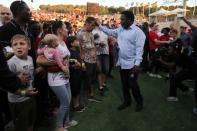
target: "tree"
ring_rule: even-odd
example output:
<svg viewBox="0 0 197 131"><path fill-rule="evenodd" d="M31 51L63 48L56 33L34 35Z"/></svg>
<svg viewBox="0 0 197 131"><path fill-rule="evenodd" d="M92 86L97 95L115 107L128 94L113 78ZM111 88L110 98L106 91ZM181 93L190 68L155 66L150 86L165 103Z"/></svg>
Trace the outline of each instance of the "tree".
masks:
<svg viewBox="0 0 197 131"><path fill-rule="evenodd" d="M125 11L126 10L125 7L118 7L117 10L119 13Z"/></svg>
<svg viewBox="0 0 197 131"><path fill-rule="evenodd" d="M117 13L117 9L114 7L112 6L108 8L109 12L109 14L112 14Z"/></svg>

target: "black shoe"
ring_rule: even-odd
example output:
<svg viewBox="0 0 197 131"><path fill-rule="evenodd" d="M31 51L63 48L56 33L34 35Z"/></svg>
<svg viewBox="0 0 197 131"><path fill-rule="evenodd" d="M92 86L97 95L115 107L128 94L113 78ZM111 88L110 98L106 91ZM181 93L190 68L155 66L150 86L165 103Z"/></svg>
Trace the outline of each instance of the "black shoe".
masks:
<svg viewBox="0 0 197 131"><path fill-rule="evenodd" d="M76 107L73 107L73 110L77 112L83 112L85 109L86 108L82 105L80 105Z"/></svg>
<svg viewBox="0 0 197 131"><path fill-rule="evenodd" d="M117 109L118 110L122 110L130 106L132 104L124 104L120 105Z"/></svg>
<svg viewBox="0 0 197 131"><path fill-rule="evenodd" d="M99 94L102 96L104 96L104 88L100 89L99 87L98 91L99 89Z"/></svg>
<svg viewBox="0 0 197 131"><path fill-rule="evenodd" d="M137 104L136 107L136 112L140 112L143 108L143 104Z"/></svg>

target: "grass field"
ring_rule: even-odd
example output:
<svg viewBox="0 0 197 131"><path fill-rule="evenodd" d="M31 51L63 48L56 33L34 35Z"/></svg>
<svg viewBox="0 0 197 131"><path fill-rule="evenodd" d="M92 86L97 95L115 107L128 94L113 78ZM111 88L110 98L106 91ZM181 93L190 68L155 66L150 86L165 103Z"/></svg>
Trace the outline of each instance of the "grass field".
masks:
<svg viewBox="0 0 197 131"><path fill-rule="evenodd" d="M69 131L197 131L197 116L192 113L192 110L194 103L193 95L187 96L181 96L181 92L178 92L180 98L178 102L167 102L165 99L168 94L168 81L164 81L163 79L150 78L145 74L141 74L139 78L139 82L141 89L141 91L144 97L144 108L141 112L135 113L135 104L134 100L131 107L121 111L117 111L117 107L121 104L121 97L122 95L119 74L116 70L113 73L114 78L108 80L108 85L109 89L104 97L97 95L97 96L102 98L103 101L100 103L89 103L88 106L89 108L82 113L74 113L74 119L80 123L75 127L70 128ZM47 127L39 127L36 131L54 131L54 125L55 121L53 120L50 125L46 128Z"/></svg>

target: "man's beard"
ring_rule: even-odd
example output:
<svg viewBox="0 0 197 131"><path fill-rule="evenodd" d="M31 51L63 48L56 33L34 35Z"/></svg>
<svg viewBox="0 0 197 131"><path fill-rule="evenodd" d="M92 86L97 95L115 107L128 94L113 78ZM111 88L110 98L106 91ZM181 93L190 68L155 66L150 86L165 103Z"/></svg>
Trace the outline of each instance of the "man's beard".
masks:
<svg viewBox="0 0 197 131"><path fill-rule="evenodd" d="M32 16L26 15L26 18L25 15L22 19L22 21L26 23L30 22L32 18L30 17Z"/></svg>

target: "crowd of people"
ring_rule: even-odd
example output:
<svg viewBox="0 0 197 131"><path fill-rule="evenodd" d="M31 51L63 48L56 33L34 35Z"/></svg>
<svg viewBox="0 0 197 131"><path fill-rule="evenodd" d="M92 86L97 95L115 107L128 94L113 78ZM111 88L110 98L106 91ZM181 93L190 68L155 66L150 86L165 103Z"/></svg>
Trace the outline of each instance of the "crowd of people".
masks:
<svg viewBox="0 0 197 131"><path fill-rule="evenodd" d="M32 14L27 4L22 1L14 1L9 8L3 6L0 10L0 88L0 105L2 105L0 109L0 130L4 131L4 126L8 121L13 120L15 131L33 131L35 124L39 124L45 117L56 115L56 131L67 131L69 127L77 125L79 123L69 115L70 111L81 112L88 109L88 102L102 102L95 95L97 91L103 97L108 89L107 84L107 78L112 76L111 71L115 64L118 68L120 73L123 99L122 104L116 108L120 111L130 106L132 101L130 91L132 89L132 94L136 103L136 112L142 111L144 103L138 82L138 77L139 73L145 73L150 77L157 79L163 78L165 73L165 79L169 79L169 96L165 99L168 101L178 101L177 88L181 89L184 94L194 92L196 102L197 100L197 73L197 45L196 43L197 27L184 18L178 18L185 22L191 28L181 27L177 29L172 26L164 28L159 32L158 23L151 23L135 24L135 17L133 13L129 11L123 11L119 20L112 17L97 17L82 15L68 15L64 20L61 16L57 21L48 15L38 13L33 15L36 20L32 20ZM181 82L188 79L193 80L196 87L188 87ZM195 105L193 112L197 115L197 105Z"/></svg>
<svg viewBox="0 0 197 131"><path fill-rule="evenodd" d="M83 14L79 14L74 12L70 13L54 13L56 12L51 13L39 10L33 10L32 13L32 20L38 21L41 22L46 22L50 21L59 20L68 22L72 25L73 29L73 32L77 32L81 27L82 29L85 20L87 16L88 15ZM101 20L103 22L101 23L108 24L110 26L116 26L116 27L120 26L120 20L118 19L119 15L92 15L92 16L97 18Z"/></svg>

